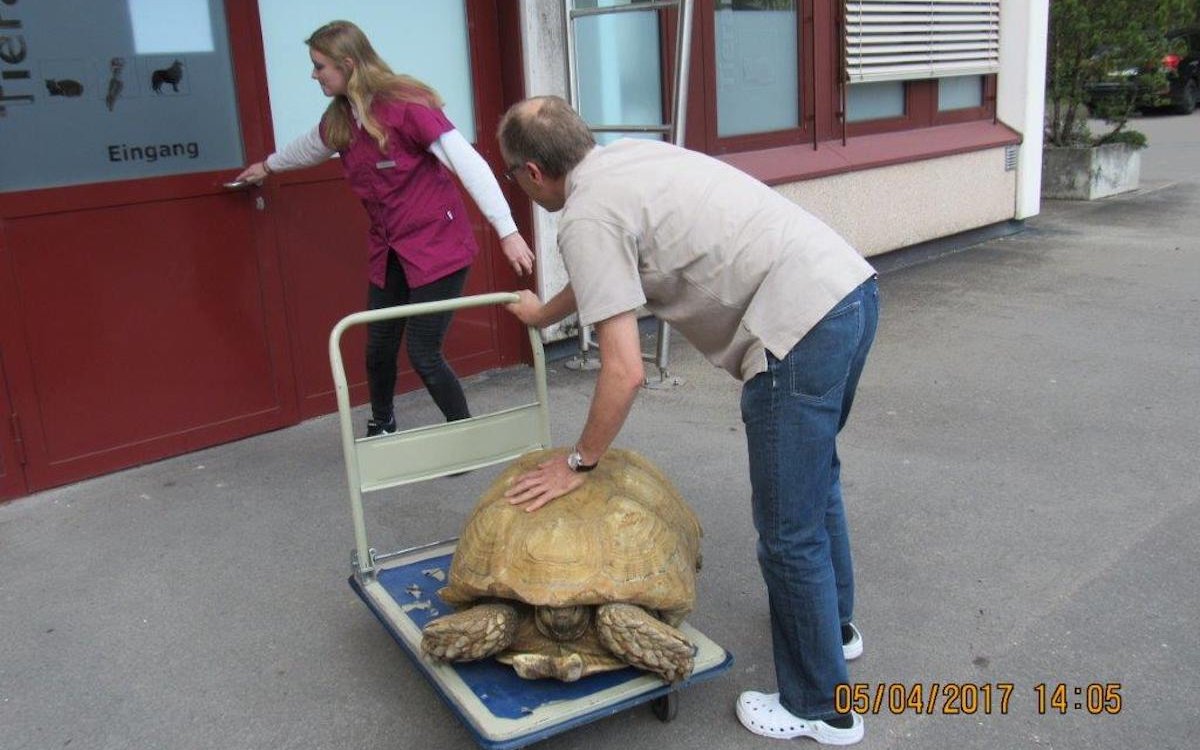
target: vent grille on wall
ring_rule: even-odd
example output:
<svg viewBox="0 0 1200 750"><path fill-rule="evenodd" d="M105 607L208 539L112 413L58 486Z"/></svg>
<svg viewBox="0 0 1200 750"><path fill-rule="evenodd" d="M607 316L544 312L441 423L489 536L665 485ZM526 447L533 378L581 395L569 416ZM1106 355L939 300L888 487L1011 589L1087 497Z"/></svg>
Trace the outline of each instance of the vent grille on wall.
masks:
<svg viewBox="0 0 1200 750"><path fill-rule="evenodd" d="M1009 145L1005 147L1005 171L1015 171L1017 167L1019 151L1019 146L1015 145Z"/></svg>

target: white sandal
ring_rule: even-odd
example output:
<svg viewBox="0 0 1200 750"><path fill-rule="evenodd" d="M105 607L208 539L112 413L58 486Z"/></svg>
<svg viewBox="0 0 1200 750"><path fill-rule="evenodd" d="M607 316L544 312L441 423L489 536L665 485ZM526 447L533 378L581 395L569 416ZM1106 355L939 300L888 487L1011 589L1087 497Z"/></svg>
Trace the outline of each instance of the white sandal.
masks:
<svg viewBox="0 0 1200 750"><path fill-rule="evenodd" d="M848 661L855 659L862 655L863 651L863 641L861 633L853 623L847 623L843 628L849 628L851 635L850 640L843 643L842 647L844 659Z"/></svg>
<svg viewBox="0 0 1200 750"><path fill-rule="evenodd" d="M835 745L850 745L858 742L864 737L864 722L859 714L851 714L854 722L850 728L837 728L822 720L810 720L796 717L781 705L778 693L768 694L748 690L740 695L736 707L738 719L746 729L760 736L781 739L790 739L798 737L809 737L822 744Z"/></svg>

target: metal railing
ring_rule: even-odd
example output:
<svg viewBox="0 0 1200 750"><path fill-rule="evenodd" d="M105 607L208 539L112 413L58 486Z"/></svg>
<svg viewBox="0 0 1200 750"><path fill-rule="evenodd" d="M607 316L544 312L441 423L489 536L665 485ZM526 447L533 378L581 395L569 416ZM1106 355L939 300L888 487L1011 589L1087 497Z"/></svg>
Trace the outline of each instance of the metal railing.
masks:
<svg viewBox="0 0 1200 750"><path fill-rule="evenodd" d="M659 133L668 141L680 147L684 146L694 0L658 0L595 8L575 8L575 0L564 0L566 30L569 91L572 105L579 109L579 80L576 56L575 21L581 18L624 13L677 11L670 121L658 125L636 124L588 124L593 133ZM683 384L683 380L669 372L670 326L659 319L657 326L656 345L652 354L643 353L644 360L655 364L658 370L658 381L646 379L645 386L649 388L668 388ZM590 354L594 344L591 335L591 326L580 325L578 335L580 354L566 365L572 369L594 369L600 362Z"/></svg>

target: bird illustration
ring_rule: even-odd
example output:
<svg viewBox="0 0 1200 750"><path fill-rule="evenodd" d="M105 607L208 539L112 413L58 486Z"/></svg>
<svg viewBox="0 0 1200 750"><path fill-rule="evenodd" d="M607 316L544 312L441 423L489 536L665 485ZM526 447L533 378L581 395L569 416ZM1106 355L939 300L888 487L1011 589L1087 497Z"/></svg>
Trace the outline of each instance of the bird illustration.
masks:
<svg viewBox="0 0 1200 750"><path fill-rule="evenodd" d="M108 111L113 111L115 103L123 90L124 84L121 78L122 72L125 65L125 59L120 57L113 57L110 62L111 76L108 84L108 88L105 100Z"/></svg>

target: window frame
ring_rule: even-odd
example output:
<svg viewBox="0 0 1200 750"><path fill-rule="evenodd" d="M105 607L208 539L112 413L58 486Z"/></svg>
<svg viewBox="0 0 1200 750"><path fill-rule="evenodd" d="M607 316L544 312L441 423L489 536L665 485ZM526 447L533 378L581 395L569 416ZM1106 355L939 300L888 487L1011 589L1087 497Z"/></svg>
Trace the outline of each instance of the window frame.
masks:
<svg viewBox="0 0 1200 750"><path fill-rule="evenodd" d="M990 120L996 121L997 74L983 74L982 106L942 112L938 110L938 78L905 80L905 114L897 117L853 123L846 122L844 108L846 83L844 69L844 0L797 0L798 68L800 123L799 127L776 131L721 137L717 128L715 15L716 0L698 0L695 7L691 96L701 101L689 101L688 143L712 155L726 155L783 147L807 145L815 150L827 142L948 125Z"/></svg>
<svg viewBox="0 0 1200 750"><path fill-rule="evenodd" d="M950 124L977 120L996 119L997 74L983 74L982 83L981 105L976 107L948 110L943 111L938 109L938 98L936 88L933 93L932 112L932 125Z"/></svg>
<svg viewBox="0 0 1200 750"><path fill-rule="evenodd" d="M905 81L905 114L899 117L852 123L846 123L846 137L854 137L982 120L995 119L996 74L987 74L982 76L981 106L976 107L942 111L938 109L938 86L941 79L922 79Z"/></svg>
<svg viewBox="0 0 1200 750"><path fill-rule="evenodd" d="M800 51L797 60L797 74L799 102L799 123L797 127L767 132L720 137L718 127L716 76L715 9L717 0L700 0L694 12L693 27L699 34L700 49L695 51L702 64L704 134L705 151L711 155L799 144L812 141L816 120L814 109L815 100L811 85L806 85L805 72L810 70L809 79L820 72L815 51L813 6L816 0L796 0L797 43Z"/></svg>

